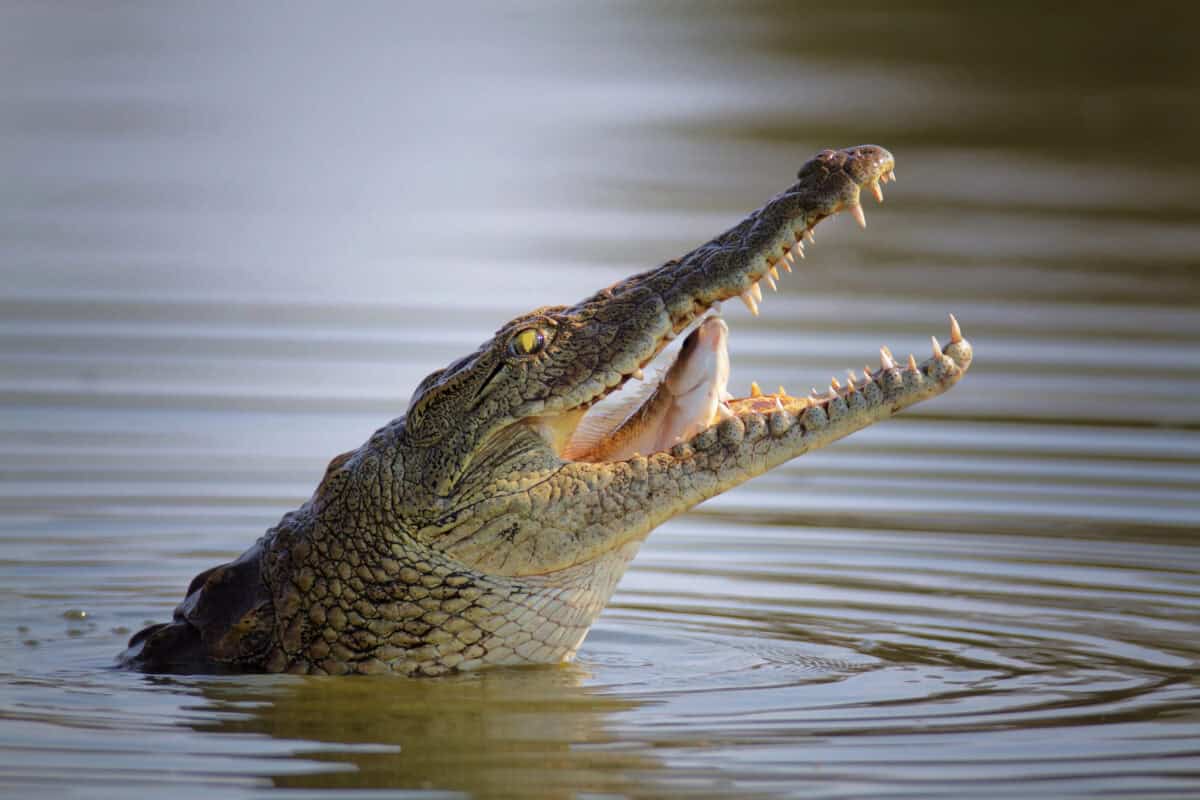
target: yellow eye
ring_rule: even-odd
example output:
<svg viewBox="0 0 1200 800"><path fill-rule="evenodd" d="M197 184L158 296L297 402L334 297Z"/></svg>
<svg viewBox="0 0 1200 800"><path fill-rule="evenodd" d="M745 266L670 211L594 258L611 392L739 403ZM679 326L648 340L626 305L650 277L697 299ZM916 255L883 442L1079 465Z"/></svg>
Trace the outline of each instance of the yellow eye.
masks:
<svg viewBox="0 0 1200 800"><path fill-rule="evenodd" d="M510 351L516 356L527 356L535 354L541 351L545 344L545 336L541 331L535 328L527 328L515 334L510 341Z"/></svg>

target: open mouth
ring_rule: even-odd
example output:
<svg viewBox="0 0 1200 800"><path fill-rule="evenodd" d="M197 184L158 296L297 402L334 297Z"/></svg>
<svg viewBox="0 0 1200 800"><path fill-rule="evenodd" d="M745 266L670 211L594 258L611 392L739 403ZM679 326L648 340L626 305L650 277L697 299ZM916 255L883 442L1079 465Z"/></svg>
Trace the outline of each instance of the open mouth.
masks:
<svg viewBox="0 0 1200 800"><path fill-rule="evenodd" d="M827 389L804 396L788 395L782 386L774 393L763 393L754 382L747 397L734 397L728 392L729 360L727 349L728 328L719 315L721 301L737 295L756 317L763 302L762 282L772 290L804 255L805 242L813 242L813 227L826 217L847 210L864 229L867 223L858 197L864 189L883 202L882 184L895 179L893 159L884 150L875 147L866 170L860 169L837 198L814 211L801 213L742 259L742 265L707 295L698 292L682 314L672 314L670 327L637 368L623 375L603 394L575 410L576 425L563 440L560 455L570 461L612 462L671 450L729 418L781 413L790 421L800 417L811 422L836 418L843 410L892 400L897 407L910 404L902 392L925 394L921 384L940 381L952 374L954 381L969 362L969 350L952 315L949 342L958 358L946 357L937 338L932 338L932 356L919 364L913 355L899 363L886 347L881 348L879 368L865 367L861 375L849 369L845 380L831 379ZM667 343L685 331L687 335L677 355L650 382L644 379L643 368ZM638 383L624 390L630 379Z"/></svg>

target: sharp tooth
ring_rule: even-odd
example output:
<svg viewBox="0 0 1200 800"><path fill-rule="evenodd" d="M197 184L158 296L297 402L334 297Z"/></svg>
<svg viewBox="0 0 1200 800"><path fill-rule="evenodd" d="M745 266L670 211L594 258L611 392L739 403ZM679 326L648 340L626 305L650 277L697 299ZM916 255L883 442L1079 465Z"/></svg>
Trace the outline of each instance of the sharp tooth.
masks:
<svg viewBox="0 0 1200 800"><path fill-rule="evenodd" d="M761 397L763 393L757 383L752 381L750 388L750 396L753 398Z"/></svg>
<svg viewBox="0 0 1200 800"><path fill-rule="evenodd" d="M908 357L907 366L910 371L917 372L917 364L914 355L910 354Z"/></svg>
<svg viewBox="0 0 1200 800"><path fill-rule="evenodd" d="M895 180L896 182L896 176L894 170L895 169L891 169L888 174L890 181L894 182Z"/></svg>
<svg viewBox="0 0 1200 800"><path fill-rule="evenodd" d="M878 181L870 183L870 186L874 196L879 203L883 203L884 199L883 193Z"/></svg>
<svg viewBox="0 0 1200 800"><path fill-rule="evenodd" d="M769 270L769 273L772 278L776 280L780 280L780 275L776 267L772 266Z"/></svg>
<svg viewBox="0 0 1200 800"><path fill-rule="evenodd" d="M727 419L733 416L732 410L723 402L718 405L716 413L719 420Z"/></svg>
<svg viewBox="0 0 1200 800"><path fill-rule="evenodd" d="M782 385L781 384L778 388L778 396L787 396L787 392L786 391Z"/></svg>
<svg viewBox="0 0 1200 800"><path fill-rule="evenodd" d="M779 397L775 397L775 403L776 409L781 412L785 410L783 406Z"/></svg>
<svg viewBox="0 0 1200 800"><path fill-rule="evenodd" d="M763 299L762 293L758 283L755 283L750 286L749 292L756 302L761 303Z"/></svg>
<svg viewBox="0 0 1200 800"><path fill-rule="evenodd" d="M872 380L872 371L869 365L864 365L864 379L867 383Z"/></svg>
<svg viewBox="0 0 1200 800"><path fill-rule="evenodd" d="M810 243L815 243L815 236L811 228L806 228L803 235Z"/></svg>
<svg viewBox="0 0 1200 800"><path fill-rule="evenodd" d="M784 258L779 262L789 273L792 272L792 262L794 261L794 257L790 250Z"/></svg>
<svg viewBox="0 0 1200 800"><path fill-rule="evenodd" d="M890 348L885 345L881 347L881 352L885 352L889 358L894 362L895 358Z"/></svg>
<svg viewBox="0 0 1200 800"><path fill-rule="evenodd" d="M819 392L815 387L811 387L810 391L810 395L813 400L819 400L823 398L823 393Z"/></svg>
<svg viewBox="0 0 1200 800"><path fill-rule="evenodd" d="M940 345L936 337L931 336L933 358L940 359L944 356Z"/></svg>
<svg viewBox="0 0 1200 800"><path fill-rule="evenodd" d="M856 204L850 207L850 211L853 217L860 227L865 229L866 225L865 213L863 212L861 204Z"/></svg>
<svg viewBox="0 0 1200 800"><path fill-rule="evenodd" d="M769 273L764 276L763 280L765 280L769 286L773 291L777 291L777 286L775 281Z"/></svg>
<svg viewBox="0 0 1200 800"><path fill-rule="evenodd" d="M753 297L747 292L743 292L740 297L747 307L752 315L758 316L759 312L757 304Z"/></svg>
<svg viewBox="0 0 1200 800"><path fill-rule="evenodd" d="M644 374L643 369L639 368L632 373L632 377L639 381L644 380Z"/></svg>
<svg viewBox="0 0 1200 800"><path fill-rule="evenodd" d="M880 357L881 367L884 369L891 369L896 366L894 361L886 347L881 347L880 352Z"/></svg>
<svg viewBox="0 0 1200 800"><path fill-rule="evenodd" d="M853 371L849 371L849 375L848 384L849 392L852 393L857 390L856 383L856 379Z"/></svg>
<svg viewBox="0 0 1200 800"><path fill-rule="evenodd" d="M806 257L804 245L802 241L798 241L794 246L794 251L798 257L802 259Z"/></svg>
<svg viewBox="0 0 1200 800"><path fill-rule="evenodd" d="M951 330L951 343L957 343L963 341L962 333L959 325L953 314L949 315Z"/></svg>
<svg viewBox="0 0 1200 800"><path fill-rule="evenodd" d="M841 389L841 385L836 377L831 377L831 387L835 390Z"/></svg>

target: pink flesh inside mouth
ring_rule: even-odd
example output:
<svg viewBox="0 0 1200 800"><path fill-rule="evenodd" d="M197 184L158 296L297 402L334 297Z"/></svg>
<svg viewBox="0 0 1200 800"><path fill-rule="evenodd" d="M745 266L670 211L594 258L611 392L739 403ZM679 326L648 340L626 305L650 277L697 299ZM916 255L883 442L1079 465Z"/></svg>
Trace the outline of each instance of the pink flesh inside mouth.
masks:
<svg viewBox="0 0 1200 800"><path fill-rule="evenodd" d="M676 358L656 379L630 389L613 403L593 409L581 422L563 453L565 459L584 461L617 461L667 450L733 413L724 402L730 398L727 389L729 376L728 327L719 316L706 316L686 338Z"/></svg>

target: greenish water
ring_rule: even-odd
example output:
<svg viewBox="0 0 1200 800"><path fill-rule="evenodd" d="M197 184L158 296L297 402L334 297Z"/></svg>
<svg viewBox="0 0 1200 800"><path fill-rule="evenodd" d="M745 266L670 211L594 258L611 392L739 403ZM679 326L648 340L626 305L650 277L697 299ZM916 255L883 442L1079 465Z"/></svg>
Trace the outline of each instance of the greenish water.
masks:
<svg viewBox="0 0 1200 800"><path fill-rule="evenodd" d="M959 4L714 4L445 7L267 5L231 7L8 3L0 12L0 790L15 797L377 797L1196 797L1200 783L1200 140L1200 15L1189 4L964 10ZM976 365L951 394L753 481L654 532L573 665L431 679L155 678L110 669L131 630L167 617L193 574L234 555L309 494L329 460L402 411L419 378L472 349L506 319L537 305L573 301L618 278L687 251L778 191L815 150L868 142L896 153L898 179L864 231L834 219L758 319L728 307L734 383L806 389L871 358L881 344L922 354L953 311L975 346Z"/></svg>

